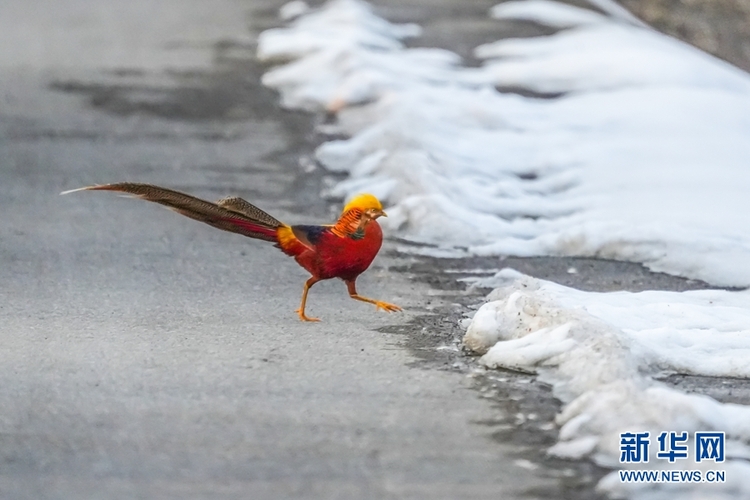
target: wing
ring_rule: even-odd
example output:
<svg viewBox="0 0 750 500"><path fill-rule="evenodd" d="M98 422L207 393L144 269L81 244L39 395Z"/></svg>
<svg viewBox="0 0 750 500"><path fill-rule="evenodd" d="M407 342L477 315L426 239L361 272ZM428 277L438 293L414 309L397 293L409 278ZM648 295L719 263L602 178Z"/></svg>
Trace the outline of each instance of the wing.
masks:
<svg viewBox="0 0 750 500"><path fill-rule="evenodd" d="M210 202L176 191L148 184L128 183L111 184L86 187L60 193L64 194L85 190L95 190L116 191L131 194L141 199L161 204L187 217L203 222L219 229L266 241L278 242L277 233L279 228L288 227L273 217L243 199L235 197L225 198L215 203Z"/></svg>
<svg viewBox="0 0 750 500"><path fill-rule="evenodd" d="M290 255L296 256L307 251L317 251L317 246L324 237L331 234L330 230L331 226L317 225L296 225L294 226L281 228L279 231L279 245L284 252Z"/></svg>

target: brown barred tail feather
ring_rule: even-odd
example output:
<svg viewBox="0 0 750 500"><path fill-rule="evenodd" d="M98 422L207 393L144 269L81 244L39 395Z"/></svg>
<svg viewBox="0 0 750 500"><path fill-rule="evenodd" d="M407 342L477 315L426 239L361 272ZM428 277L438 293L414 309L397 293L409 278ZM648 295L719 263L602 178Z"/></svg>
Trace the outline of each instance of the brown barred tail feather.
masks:
<svg viewBox="0 0 750 500"><path fill-rule="evenodd" d="M66 191L60 194L66 194L78 191L91 190L117 191L131 194L141 199L161 204L181 214L220 229L267 241L277 242L277 229L285 225L265 212L246 201L237 197L224 198L216 203L207 201L176 191L148 184L132 183L113 183L115 184L97 185Z"/></svg>

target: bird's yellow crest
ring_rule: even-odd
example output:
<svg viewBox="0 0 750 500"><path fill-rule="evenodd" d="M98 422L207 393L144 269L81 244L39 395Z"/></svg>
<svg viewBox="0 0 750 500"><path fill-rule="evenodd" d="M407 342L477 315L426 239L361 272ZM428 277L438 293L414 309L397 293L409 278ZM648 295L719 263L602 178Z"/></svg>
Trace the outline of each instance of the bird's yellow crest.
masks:
<svg viewBox="0 0 750 500"><path fill-rule="evenodd" d="M382 211L382 204L373 194L363 193L353 197L345 206L342 213L345 213L355 208L364 211L371 209Z"/></svg>

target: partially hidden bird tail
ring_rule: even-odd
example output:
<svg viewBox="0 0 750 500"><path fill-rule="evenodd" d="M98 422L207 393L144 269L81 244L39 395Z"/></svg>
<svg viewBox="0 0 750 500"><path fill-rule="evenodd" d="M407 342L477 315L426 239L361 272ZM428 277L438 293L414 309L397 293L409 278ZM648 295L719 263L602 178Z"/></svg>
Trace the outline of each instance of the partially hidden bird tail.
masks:
<svg viewBox="0 0 750 500"><path fill-rule="evenodd" d="M161 204L181 214L223 230L240 234L253 238L278 243L277 230L281 227L287 227L281 222L257 207L238 197L230 197L222 199L215 203L210 202L176 191L148 184L130 183L116 183L112 184L90 186L63 192L63 194L87 190L98 190L124 192L145 200Z"/></svg>

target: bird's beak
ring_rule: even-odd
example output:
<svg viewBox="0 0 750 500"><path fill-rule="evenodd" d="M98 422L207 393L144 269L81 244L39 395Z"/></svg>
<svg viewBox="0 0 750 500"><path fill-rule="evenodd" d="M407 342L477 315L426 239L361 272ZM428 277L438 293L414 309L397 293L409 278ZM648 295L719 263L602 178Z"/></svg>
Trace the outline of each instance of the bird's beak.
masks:
<svg viewBox="0 0 750 500"><path fill-rule="evenodd" d="M387 217L387 215L385 211L382 210L381 209L377 215L378 217L382 216L383 217Z"/></svg>

